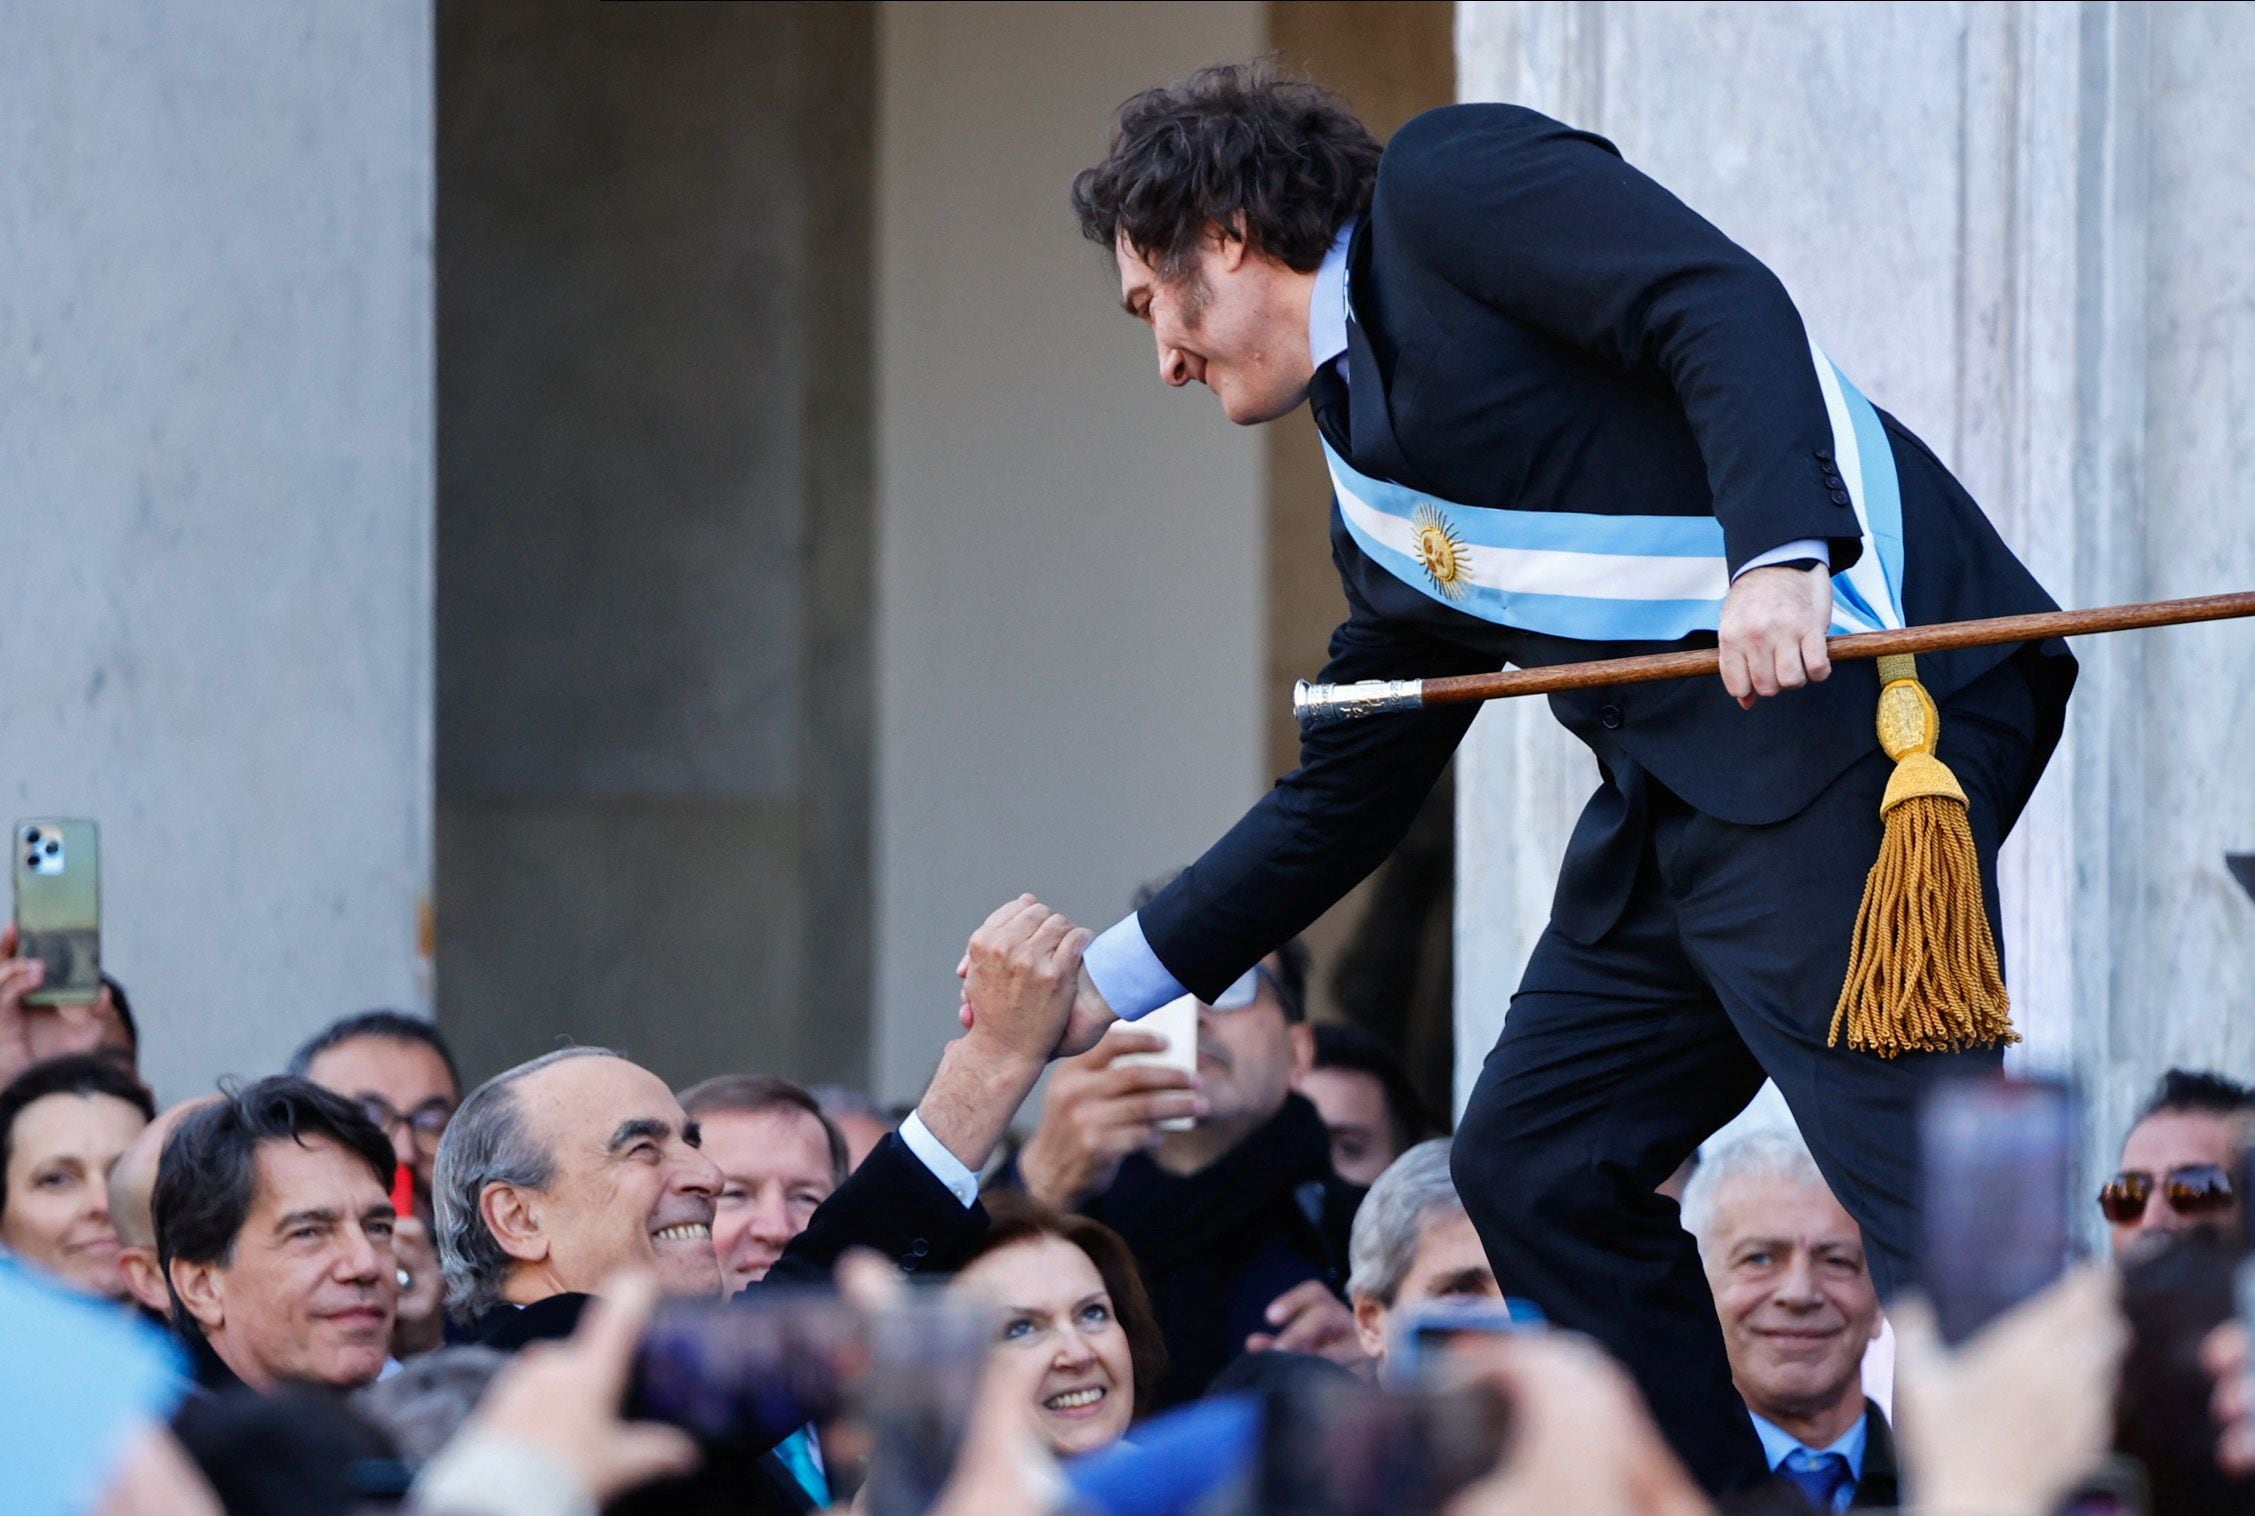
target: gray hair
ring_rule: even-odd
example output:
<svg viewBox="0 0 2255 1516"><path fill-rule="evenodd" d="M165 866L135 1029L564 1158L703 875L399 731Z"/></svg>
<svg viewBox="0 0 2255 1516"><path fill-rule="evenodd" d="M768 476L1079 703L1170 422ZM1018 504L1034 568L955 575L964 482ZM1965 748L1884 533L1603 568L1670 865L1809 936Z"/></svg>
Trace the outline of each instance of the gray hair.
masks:
<svg viewBox="0 0 2255 1516"><path fill-rule="evenodd" d="M1414 1145L1389 1165L1372 1186L1355 1214L1350 1235L1350 1298L1368 1296L1389 1307L1414 1262L1423 1231L1432 1221L1463 1213L1464 1208L1450 1174L1451 1140L1439 1137Z"/></svg>
<svg viewBox="0 0 2255 1516"><path fill-rule="evenodd" d="M1721 1189L1735 1179L1762 1178L1828 1187L1799 1131L1783 1126L1761 1126L1701 1151L1701 1160L1687 1183L1681 1206L1683 1226L1697 1238L1704 1253L1710 1245Z"/></svg>
<svg viewBox="0 0 2255 1516"><path fill-rule="evenodd" d="M352 1407L388 1435L400 1457L410 1470L420 1470L454 1437L474 1411L508 1357L500 1351L479 1345L458 1344L408 1358L393 1375L366 1386L351 1396Z"/></svg>
<svg viewBox="0 0 2255 1516"><path fill-rule="evenodd" d="M570 1046L539 1056L491 1078L471 1092L449 1120L436 1157L432 1183L437 1247L449 1294L449 1309L460 1321L471 1321L500 1302L500 1291L514 1260L504 1251L485 1223L480 1200L487 1187L498 1182L539 1191L553 1179L553 1157L530 1132L512 1087L523 1078L561 1061L590 1057L621 1057L611 1049L592 1046Z"/></svg>

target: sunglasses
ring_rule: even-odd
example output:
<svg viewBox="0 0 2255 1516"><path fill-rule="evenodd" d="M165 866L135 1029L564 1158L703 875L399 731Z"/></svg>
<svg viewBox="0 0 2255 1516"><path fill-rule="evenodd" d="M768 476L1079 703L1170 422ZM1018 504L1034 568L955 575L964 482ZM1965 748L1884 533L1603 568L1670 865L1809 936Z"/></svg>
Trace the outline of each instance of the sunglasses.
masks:
<svg viewBox="0 0 2255 1516"><path fill-rule="evenodd" d="M1264 965L1257 965L1241 976L1211 1002L1206 1003L1209 1009L1217 1011L1231 1011L1245 1009L1256 1002L1264 981L1273 990L1280 1002L1289 1003L1280 981L1275 974Z"/></svg>
<svg viewBox="0 0 2255 1516"><path fill-rule="evenodd" d="M2162 1176L2158 1186L2152 1174L2136 1171L2118 1172L2099 1192L2099 1205L2111 1223L2124 1224L2139 1222L2157 1188L2173 1211L2189 1217L2217 1215L2229 1207L2235 1194L2230 1175L2218 1164L2195 1164L2172 1169Z"/></svg>

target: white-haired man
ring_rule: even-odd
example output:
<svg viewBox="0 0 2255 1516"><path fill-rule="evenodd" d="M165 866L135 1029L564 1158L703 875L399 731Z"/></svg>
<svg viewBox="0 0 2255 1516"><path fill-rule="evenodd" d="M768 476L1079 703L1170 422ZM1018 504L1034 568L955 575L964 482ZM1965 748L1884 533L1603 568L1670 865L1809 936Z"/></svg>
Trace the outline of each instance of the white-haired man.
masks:
<svg viewBox="0 0 2255 1516"><path fill-rule="evenodd" d="M1891 1432L1882 1411L1863 1395L1862 1358L1881 1328L1880 1306L1858 1226L1834 1196L1797 1133L1764 1128L1723 1141L1705 1152L1683 1195L1683 1223L1696 1238L1722 1328L1735 1385L1748 1408L1774 1476L1797 1488L1819 1512L1894 1506L1898 1494Z"/></svg>
<svg viewBox="0 0 2255 1516"><path fill-rule="evenodd" d="M1498 1300L1503 1294L1450 1175L1450 1140L1442 1137L1412 1146L1381 1173L1359 1207L1351 1230L1349 1295L1363 1351L1383 1369L1397 1311L1435 1300Z"/></svg>

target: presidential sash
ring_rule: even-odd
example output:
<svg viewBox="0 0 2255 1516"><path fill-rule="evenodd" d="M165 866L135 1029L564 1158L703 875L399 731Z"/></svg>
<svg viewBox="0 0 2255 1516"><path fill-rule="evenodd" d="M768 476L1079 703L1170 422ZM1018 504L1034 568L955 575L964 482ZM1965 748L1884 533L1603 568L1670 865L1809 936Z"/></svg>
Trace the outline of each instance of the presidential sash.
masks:
<svg viewBox="0 0 2255 1516"><path fill-rule="evenodd" d="M1698 631L1716 631L1730 578L1721 523L1712 517L1610 515L1463 506L1359 473L1325 442L1324 450L1344 523L1361 550L1397 579L1440 603L1491 622L1541 634L1593 641L1672 641ZM1830 421L1834 457L1867 548L1854 567L1833 577L1833 633L1849 633L1901 627L1902 535L1899 483L1889 443L1875 409L1812 341L1809 348Z"/></svg>

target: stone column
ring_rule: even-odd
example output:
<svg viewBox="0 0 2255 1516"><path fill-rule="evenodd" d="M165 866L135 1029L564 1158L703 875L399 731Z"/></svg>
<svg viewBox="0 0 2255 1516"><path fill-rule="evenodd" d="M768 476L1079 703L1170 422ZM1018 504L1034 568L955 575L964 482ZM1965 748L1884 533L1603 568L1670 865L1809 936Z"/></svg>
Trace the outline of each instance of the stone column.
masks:
<svg viewBox="0 0 2255 1516"><path fill-rule="evenodd" d="M2255 100L2236 84L2255 53L2255 14L2233 8L2123 5L1621 5L1566 2L1459 6L1459 75L1464 98L1513 100L1594 129L1779 271L1826 349L1949 462L2059 601L2076 606L2255 585L2254 428L2245 399L2255 375L2255 173L2237 148L2255 134ZM2255 1070L2255 909L2226 876L2222 853L2254 847L2255 629L2240 623L2087 640L2067 738L2004 859L2004 939L2026 1066L2073 1071L2093 1098L2089 1165L2105 1164L2138 1092L2171 1061ZM1546 915L1548 880L1591 765L1540 709L1486 712L1462 761L1458 1027L1460 1099L1500 1026L1508 994Z"/></svg>
<svg viewBox="0 0 2255 1516"><path fill-rule="evenodd" d="M181 5L152 0L0 1L0 528L11 591L0 604L6 711L0 722L1 825L21 815L90 815L101 825L105 960L128 987L144 1034L143 1067L164 1099L187 1095L219 1074L273 1071L305 1032L335 1014L375 1004L427 1005L419 919L432 868L432 18L423 0L309 6L290 0Z"/></svg>

